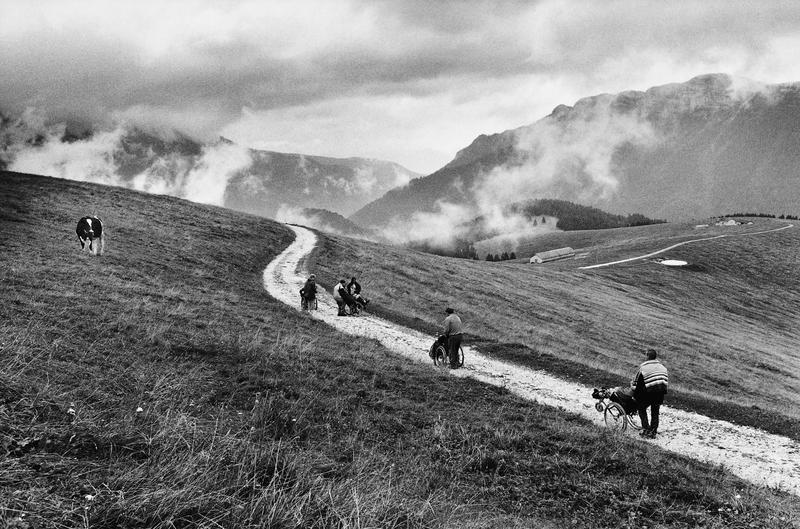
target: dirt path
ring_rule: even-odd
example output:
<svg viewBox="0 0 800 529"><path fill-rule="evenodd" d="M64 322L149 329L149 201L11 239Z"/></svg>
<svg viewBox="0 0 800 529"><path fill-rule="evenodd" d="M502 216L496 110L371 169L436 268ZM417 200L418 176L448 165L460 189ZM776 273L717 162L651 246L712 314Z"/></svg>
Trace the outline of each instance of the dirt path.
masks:
<svg viewBox="0 0 800 529"><path fill-rule="evenodd" d="M700 460L723 466L735 474L755 484L776 487L800 496L800 443L784 437L664 406L662 410L659 438L652 442L665 449ZM590 387L562 380L540 371L532 370L483 356L468 347L464 347L466 360L464 369L450 372L454 376L471 377L484 382L504 387L521 397L578 414L598 424L602 424L602 415L595 410ZM378 339L388 349L418 362L431 363L426 353L434 338L370 315L354 317L338 317L336 305L331 295L325 291L319 298L319 310L308 313L345 333ZM303 268L305 259L317 243L315 234L306 228L290 226L296 233L296 240L264 270L264 287L273 297L299 310L299 292L308 274Z"/></svg>
<svg viewBox="0 0 800 529"><path fill-rule="evenodd" d="M610 266L643 259L649 258L660 254L675 248L691 243L711 240L730 237L746 236L770 233L792 228L794 224L789 224L782 227L770 230L755 232L736 234L726 234L684 241L656 251L643 255L616 261L580 267L578 268L584 270Z"/></svg>

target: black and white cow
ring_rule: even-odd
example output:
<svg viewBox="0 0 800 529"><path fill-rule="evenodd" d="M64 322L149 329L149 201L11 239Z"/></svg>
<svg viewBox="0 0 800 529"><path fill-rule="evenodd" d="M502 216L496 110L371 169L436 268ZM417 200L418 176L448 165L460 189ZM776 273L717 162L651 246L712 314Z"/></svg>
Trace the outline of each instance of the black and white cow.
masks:
<svg viewBox="0 0 800 529"><path fill-rule="evenodd" d="M103 226L100 219L95 216L85 216L79 220L76 228L76 232L80 242L82 250L85 248L87 239L89 242L88 247L91 252L96 255L102 255L104 248ZM97 245L93 244L96 239Z"/></svg>

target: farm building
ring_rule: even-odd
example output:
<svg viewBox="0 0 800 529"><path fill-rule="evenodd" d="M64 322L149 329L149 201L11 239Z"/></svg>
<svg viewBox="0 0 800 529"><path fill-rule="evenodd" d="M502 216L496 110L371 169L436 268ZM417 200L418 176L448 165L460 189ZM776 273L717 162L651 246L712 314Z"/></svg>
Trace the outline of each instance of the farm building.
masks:
<svg viewBox="0 0 800 529"><path fill-rule="evenodd" d="M563 259L572 258L575 256L575 251L570 247L565 247L535 254L534 256L530 258L530 263L540 264L546 262Z"/></svg>

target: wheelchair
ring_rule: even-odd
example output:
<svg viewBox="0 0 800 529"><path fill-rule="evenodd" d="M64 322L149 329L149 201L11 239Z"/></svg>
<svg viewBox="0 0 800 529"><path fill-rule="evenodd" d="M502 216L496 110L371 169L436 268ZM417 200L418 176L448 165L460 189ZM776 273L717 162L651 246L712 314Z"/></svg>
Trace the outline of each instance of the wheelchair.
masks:
<svg viewBox="0 0 800 529"><path fill-rule="evenodd" d="M318 310L318 302L316 298L312 300L306 299L302 294L300 297L300 302L301 310Z"/></svg>
<svg viewBox="0 0 800 529"><path fill-rule="evenodd" d="M641 422L638 413L636 402L633 398L632 389L621 387L610 388L594 388L591 396L599 401L595 403L595 408L598 412L603 413L605 426L614 431L624 432L628 427L634 430L641 430Z"/></svg>
<svg viewBox="0 0 800 529"><path fill-rule="evenodd" d="M444 335L440 335L431 346L429 350L429 355L432 359L435 365L440 368L445 369L449 367L449 358L447 348L447 337ZM463 348L459 346L458 367L463 367L464 363L464 355Z"/></svg>

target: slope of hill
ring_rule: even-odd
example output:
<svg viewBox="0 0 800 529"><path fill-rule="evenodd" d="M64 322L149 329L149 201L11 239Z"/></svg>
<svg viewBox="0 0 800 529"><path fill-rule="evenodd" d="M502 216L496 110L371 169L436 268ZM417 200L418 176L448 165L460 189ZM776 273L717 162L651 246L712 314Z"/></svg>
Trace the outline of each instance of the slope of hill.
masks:
<svg viewBox="0 0 800 529"><path fill-rule="evenodd" d="M796 497L748 485L722 470L664 453L638 440L610 435L574 416L513 397L501 389L446 376L396 357L372 340L348 338L270 298L262 288L262 268L291 241L289 230L269 220L177 199L87 183L0 172L0 223L4 264L0 282L0 524L15 527L527 527L618 527L635 519L638 524L665 527L707 526L784 527L800 517ZM86 212L103 217L109 237L103 257L80 252L73 225Z"/></svg>
<svg viewBox="0 0 800 529"><path fill-rule="evenodd" d="M722 74L696 77L685 83L655 87L643 92L630 91L614 95L605 94L583 99L571 106L560 105L551 114L534 124L490 136L480 136L439 171L392 191L354 214L351 219L359 224L386 225L393 217L406 221L419 211L436 211L440 202L469 205L476 216L491 208L528 198L556 198L597 207L618 214L638 212L651 217L673 219L703 217L727 211L791 212L800 197L796 168L800 163L800 86L793 84L744 89L739 81Z"/></svg>
<svg viewBox="0 0 800 529"><path fill-rule="evenodd" d="M800 330L800 311L797 306L800 281L795 261L800 249L800 227L769 234L746 235L785 224L773 219L754 219L754 225L703 228L699 233L692 225L663 224L633 228L553 233L553 245L581 248L588 254L584 259L559 262L549 266L447 259L329 236L316 261L317 276L329 281L341 268L356 270L374 311L433 334L447 304L458 309L478 347L539 368L553 363L581 382L616 385L628 381L646 348L659 349L673 372L670 402L800 439ZM728 237L682 246L662 256L684 260L694 265L687 269L665 267L648 260L589 271L577 270L581 266L645 254L686 240L718 236Z"/></svg>
<svg viewBox="0 0 800 529"><path fill-rule="evenodd" d="M45 126L40 118L28 115L13 119L0 114L0 166L23 172L33 172L77 180L112 184L155 193L176 196L204 203L220 205L274 219L281 206L320 208L348 215L397 186L418 175L392 162L361 158L343 159L247 149L223 138L213 143L202 143L175 131L147 131L129 126L121 126L114 130L89 131L78 134L61 126Z"/></svg>

